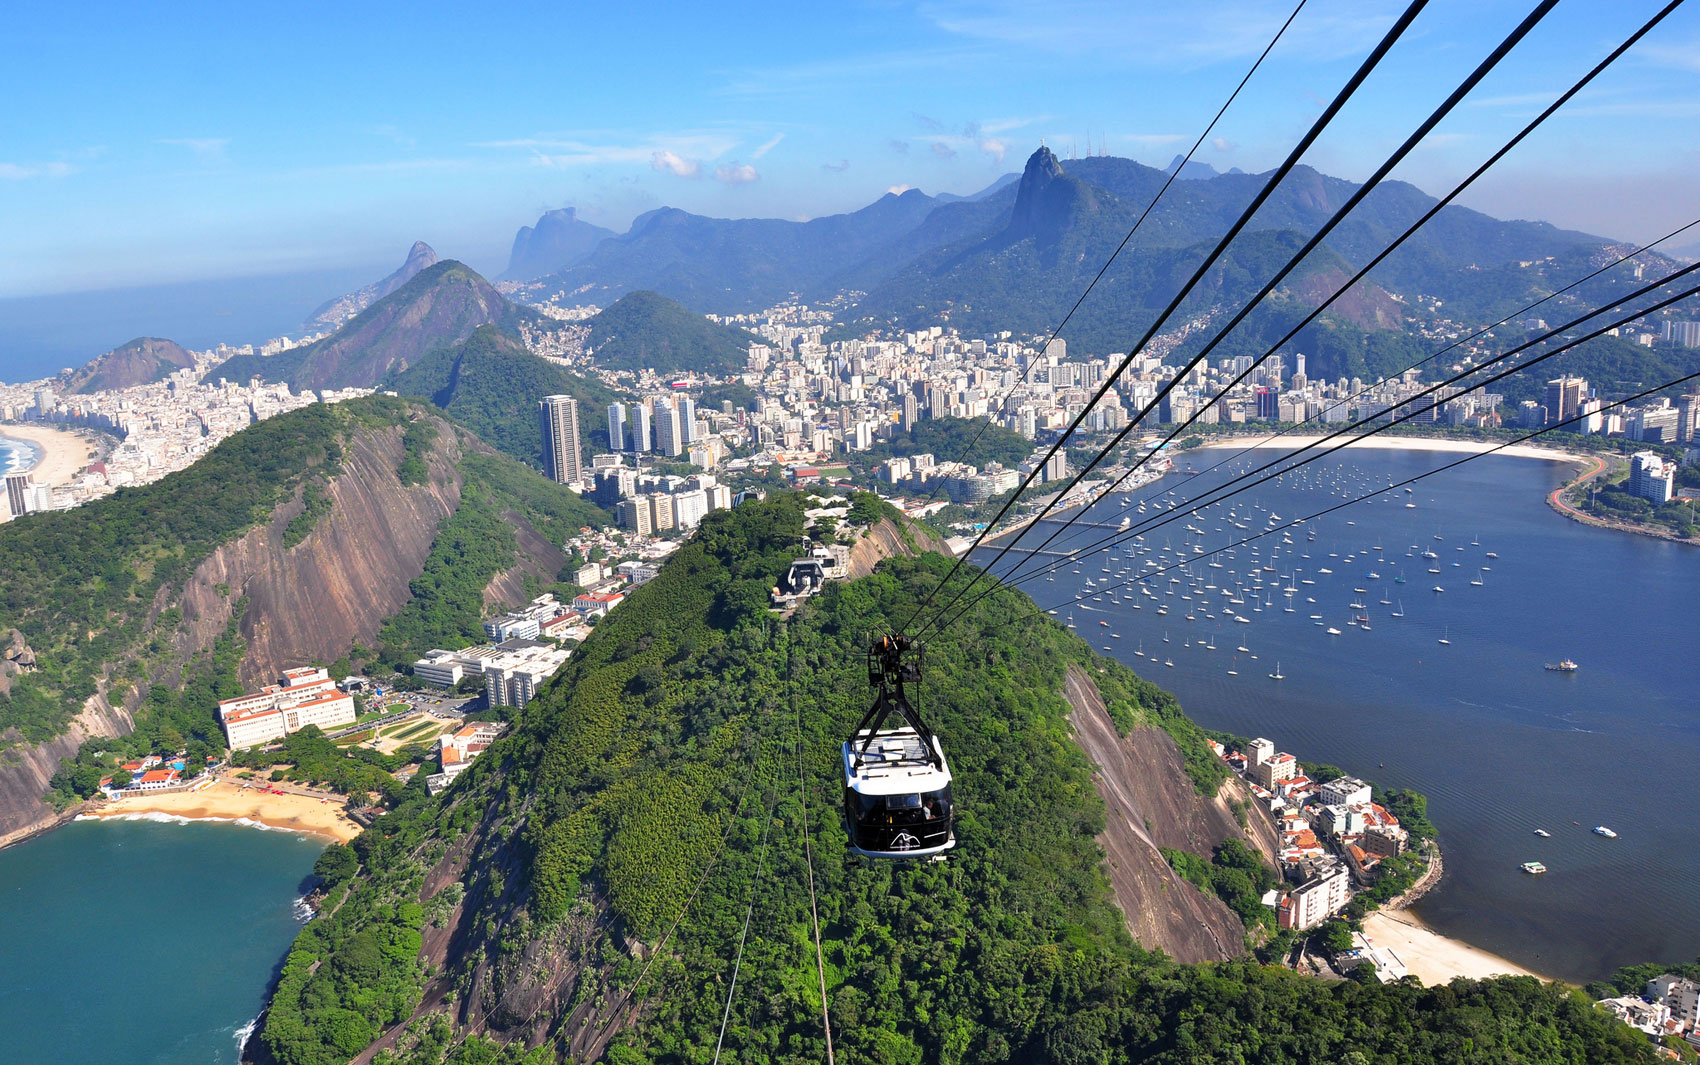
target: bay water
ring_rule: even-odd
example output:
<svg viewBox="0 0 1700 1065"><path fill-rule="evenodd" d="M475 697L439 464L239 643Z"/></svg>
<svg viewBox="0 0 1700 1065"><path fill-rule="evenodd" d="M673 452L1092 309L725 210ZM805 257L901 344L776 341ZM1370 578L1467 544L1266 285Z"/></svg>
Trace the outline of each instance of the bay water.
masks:
<svg viewBox="0 0 1700 1065"><path fill-rule="evenodd" d="M1442 884L1413 909L1431 927L1553 977L1586 982L1631 962L1692 962L1700 952L1700 823L1692 806L1700 788L1700 696L1700 549L1647 537L1586 527L1557 515L1542 498L1573 473L1574 464L1489 455L1395 491L1374 490L1456 461L1454 454L1354 447L1197 515L1178 520L1020 586L1093 645L1177 694L1188 715L1205 727L1267 738L1302 761L1331 763L1387 787L1408 787L1427 794L1446 858ZM1128 516L1137 527L1174 499L1188 498L1274 456L1267 449L1205 473L1231 452L1212 449L1180 456L1177 472L1136 493L1100 501L1083 519L1104 527L1068 529L1051 548L1098 543ZM1368 492L1372 499L1227 551L1225 546ZM1143 572L1155 599L1123 586L1109 596L1070 603ZM1022 543L1035 547L1058 526L1046 521ZM1568 657L1581 667L1571 674L1546 670ZM1519 865L1537 859L1550 871L1531 877ZM1592 834L1598 824L1617 831L1617 840Z"/></svg>
<svg viewBox="0 0 1700 1065"><path fill-rule="evenodd" d="M305 915L298 901L325 840L294 833L207 822L82 820L0 852L0 1031L6 1034L1 1060L27 1065L231 1065L264 1004L266 991Z"/></svg>

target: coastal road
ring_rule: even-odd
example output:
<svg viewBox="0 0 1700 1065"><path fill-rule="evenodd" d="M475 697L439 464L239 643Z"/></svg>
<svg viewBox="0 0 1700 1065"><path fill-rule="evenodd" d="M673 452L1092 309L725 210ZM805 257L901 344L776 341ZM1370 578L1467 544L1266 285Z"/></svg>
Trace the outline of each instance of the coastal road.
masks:
<svg viewBox="0 0 1700 1065"><path fill-rule="evenodd" d="M1606 460L1594 455L1595 468L1582 474L1574 481L1555 490L1549 494L1548 501L1553 507L1572 519L1594 525L1598 521L1570 506L1561 499L1562 493L1572 487L1580 486L1600 475L1607 467Z"/></svg>

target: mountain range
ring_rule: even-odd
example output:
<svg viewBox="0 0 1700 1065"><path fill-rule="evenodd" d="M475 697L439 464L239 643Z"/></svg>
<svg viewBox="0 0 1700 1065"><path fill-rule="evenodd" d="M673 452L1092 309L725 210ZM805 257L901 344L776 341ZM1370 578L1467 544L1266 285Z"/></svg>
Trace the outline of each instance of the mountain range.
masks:
<svg viewBox="0 0 1700 1065"><path fill-rule="evenodd" d="M847 299L847 332L948 323L973 336L994 332L1045 333L1056 325L1139 218L1172 171L1106 155L1063 161L1043 146L1030 157L1019 179L1002 179L973 197L928 196L918 190L894 191L859 211L801 222L772 219L715 219L667 207L638 216L626 233L601 240L573 264L530 283L537 291L560 291L603 304L628 292L649 289L702 313L754 312L793 296L812 302ZM1416 293L1439 299L1457 319L1490 319L1585 274L1611 240L1538 222L1503 221L1466 208L1450 205L1297 340L1324 373L1375 371L1382 352L1407 332ZM1269 178L1188 163L1062 334L1076 351L1104 354L1128 345ZM1192 315L1249 295L1360 187L1303 165L1291 173L1181 311ZM1247 349L1263 341L1346 279L1436 202L1406 182L1383 182L1291 277L1234 343Z"/></svg>

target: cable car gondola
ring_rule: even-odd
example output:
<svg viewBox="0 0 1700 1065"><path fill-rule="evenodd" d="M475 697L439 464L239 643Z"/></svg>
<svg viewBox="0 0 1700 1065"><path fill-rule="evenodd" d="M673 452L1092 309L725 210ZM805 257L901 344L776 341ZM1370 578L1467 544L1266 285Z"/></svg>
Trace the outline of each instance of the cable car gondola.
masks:
<svg viewBox="0 0 1700 1065"><path fill-rule="evenodd" d="M951 775L940 744L909 699L905 684L920 682L923 654L905 635L887 635L876 641L868 650L868 676L878 692L874 703L842 748L845 776L844 809L850 851L861 856L876 859L912 859L936 856L955 847ZM883 728L893 712L904 721L901 727Z"/></svg>

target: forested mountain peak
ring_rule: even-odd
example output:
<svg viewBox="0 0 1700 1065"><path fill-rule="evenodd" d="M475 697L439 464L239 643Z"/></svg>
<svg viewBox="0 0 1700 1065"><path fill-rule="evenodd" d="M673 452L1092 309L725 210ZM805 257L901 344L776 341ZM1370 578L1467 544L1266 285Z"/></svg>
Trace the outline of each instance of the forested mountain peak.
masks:
<svg viewBox="0 0 1700 1065"><path fill-rule="evenodd" d="M1106 821L1088 762L1072 741L1061 688L1071 675L1097 688L1119 729L1161 728L1201 775L1174 785L1211 796L1224 770L1172 699L1042 617L1022 620L1026 598L1002 589L928 645L922 698L956 775L959 844L948 863L851 863L842 848L840 744L869 702L863 656L867 634L898 626L950 567L941 555L888 559L872 575L830 586L782 625L767 610L767 591L799 550L805 501L787 493L711 514L661 571L601 624L504 737L436 799L415 788L353 846L360 865L330 885L325 916L306 925L286 963L259 1037L281 1065L331 1065L378 1043L397 1065L545 1060L679 1063L706 1060L714 1046L785 1065L824 1060L823 1007L841 1059L903 1063L1231 1062L1314 1063L1354 1060L1421 1063L1472 1060L1483 1044L1527 1060L1651 1061L1640 1037L1565 988L1510 978L1430 988L1355 980L1331 984L1256 964L1178 965L1133 943L1113 903L1097 839ZM886 518L878 501L857 500L843 529ZM819 977L810 914L818 912L821 940Z"/></svg>
<svg viewBox="0 0 1700 1065"><path fill-rule="evenodd" d="M657 292L641 290L628 293L586 323L590 330L589 344L595 361L599 367L630 370L653 369L662 372L696 372L723 375L739 371L745 362L749 345L761 339L745 331L718 324Z"/></svg>

